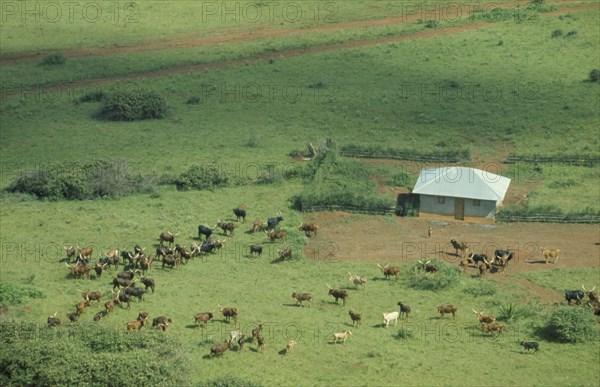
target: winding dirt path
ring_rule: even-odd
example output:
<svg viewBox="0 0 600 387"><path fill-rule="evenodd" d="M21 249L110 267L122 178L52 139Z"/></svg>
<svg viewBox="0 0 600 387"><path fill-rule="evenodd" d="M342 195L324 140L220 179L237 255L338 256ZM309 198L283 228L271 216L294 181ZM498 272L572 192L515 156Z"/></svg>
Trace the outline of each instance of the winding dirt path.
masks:
<svg viewBox="0 0 600 387"><path fill-rule="evenodd" d="M120 76L87 79L45 87L36 86L34 90L38 91L56 92L74 88L80 88L121 81L135 80L183 74L263 62L273 59L294 57L316 53L335 51L410 40L423 39L454 34L478 29L494 25L496 23L482 22L476 22L471 24L439 29L429 29L410 34L368 39L361 39L343 43L312 46L307 48L293 49L266 53L234 60L219 61L203 64L177 66L165 69L141 72ZM359 27L365 25L382 25L398 23L400 19L405 23L406 17L393 17L378 20L349 22L304 29L293 29L269 31L263 31L261 37L269 37L299 35L330 30ZM88 55L92 52L96 55L113 55L155 49L165 49L173 46L173 41L147 43L143 45L119 48L103 49L80 49L67 52L66 55L74 57L84 55ZM191 41L182 41L178 47L195 47L199 44L206 44L210 41L214 44L225 41L236 42L252 40L258 38L255 33L244 32L240 34L232 34ZM539 14L545 16L552 16L569 12L600 9L600 3L562 8L555 11ZM17 63L21 60L32 60L39 57L36 53L35 56L9 59L3 57L1 63L5 61ZM18 90L11 92L4 93L3 98L15 97L28 90ZM561 5L580 2L571 0L556 2Z"/></svg>

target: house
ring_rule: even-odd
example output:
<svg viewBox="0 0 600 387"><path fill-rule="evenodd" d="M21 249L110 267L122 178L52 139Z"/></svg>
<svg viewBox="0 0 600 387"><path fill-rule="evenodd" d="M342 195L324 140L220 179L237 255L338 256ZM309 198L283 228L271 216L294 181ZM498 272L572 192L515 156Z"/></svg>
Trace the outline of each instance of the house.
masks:
<svg viewBox="0 0 600 387"><path fill-rule="evenodd" d="M501 206L510 183L511 179L483 170L466 167L452 167L448 166L422 170L414 187L412 193L419 196L420 202L419 217L450 218L458 220L494 222L497 207Z"/></svg>

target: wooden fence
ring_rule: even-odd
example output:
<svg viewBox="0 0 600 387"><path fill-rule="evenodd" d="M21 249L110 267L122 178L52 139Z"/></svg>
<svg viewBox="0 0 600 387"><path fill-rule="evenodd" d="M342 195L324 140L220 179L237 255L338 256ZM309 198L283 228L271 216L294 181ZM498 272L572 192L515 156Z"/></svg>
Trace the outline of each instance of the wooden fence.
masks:
<svg viewBox="0 0 600 387"><path fill-rule="evenodd" d="M585 166L589 167L599 165L600 163L600 157L592 155L553 156L533 155L525 155L509 154L504 163L530 162L528 163L556 163L572 165Z"/></svg>
<svg viewBox="0 0 600 387"><path fill-rule="evenodd" d="M396 208L392 207L388 208L374 208L364 207L348 206L326 205L321 206L316 206L302 207L302 212L332 211L342 211L351 213L368 214L378 215L395 214Z"/></svg>
<svg viewBox="0 0 600 387"><path fill-rule="evenodd" d="M508 214L504 215L501 212L496 215L496 221L509 223L518 222L522 222L557 223L584 224L600 224L600 215L569 215L547 214L541 214L519 215Z"/></svg>

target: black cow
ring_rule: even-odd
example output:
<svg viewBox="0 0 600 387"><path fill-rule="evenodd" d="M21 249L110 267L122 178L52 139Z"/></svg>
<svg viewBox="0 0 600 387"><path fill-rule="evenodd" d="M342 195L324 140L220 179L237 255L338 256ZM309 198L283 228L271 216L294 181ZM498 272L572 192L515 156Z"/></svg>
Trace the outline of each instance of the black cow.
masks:
<svg viewBox="0 0 600 387"><path fill-rule="evenodd" d="M199 239L202 239L202 235L204 235L206 239L207 240L209 239L212 234L213 230L207 226L203 225L199 225L198 228L198 235Z"/></svg>
<svg viewBox="0 0 600 387"><path fill-rule="evenodd" d="M580 304L582 299L584 298L585 294L582 290L574 290L568 291L569 290L565 291L565 297L569 305L571 301L575 300L577 305L579 305Z"/></svg>
<svg viewBox="0 0 600 387"><path fill-rule="evenodd" d="M499 250L495 250L494 257L494 262L499 265L506 267L508 266L509 261L513 259L514 257L514 252L509 250L503 250L497 249Z"/></svg>
<svg viewBox="0 0 600 387"><path fill-rule="evenodd" d="M283 217L279 216L276 217L267 219L267 229L270 230L274 229L278 224L280 222L284 220Z"/></svg>
<svg viewBox="0 0 600 387"><path fill-rule="evenodd" d="M245 223L245 218L247 214L245 209L240 208L236 208L232 210L239 222L240 218L242 219L242 223Z"/></svg>
<svg viewBox="0 0 600 387"><path fill-rule="evenodd" d="M263 251L263 246L259 245L251 245L249 246L250 250L250 254L253 255L255 253L260 257Z"/></svg>
<svg viewBox="0 0 600 387"><path fill-rule="evenodd" d="M524 347L525 351L526 349L529 354L530 349L534 349L534 353L537 353L539 349L539 343L537 342L525 342L521 341L520 344L520 345Z"/></svg>
<svg viewBox="0 0 600 387"><path fill-rule="evenodd" d="M116 256L112 257L104 257L100 259L100 263L103 265L107 264L110 265L114 266L115 270L118 269L119 260L120 259Z"/></svg>
<svg viewBox="0 0 600 387"><path fill-rule="evenodd" d="M138 301L142 301L143 300L143 296L145 293L145 289L133 287L129 287L125 289L125 294L129 295L130 296L138 298Z"/></svg>
<svg viewBox="0 0 600 387"><path fill-rule="evenodd" d="M470 253L468 256L468 258L470 258L475 266L476 267L480 264L478 263L488 264L487 259L487 255L485 254L478 254Z"/></svg>

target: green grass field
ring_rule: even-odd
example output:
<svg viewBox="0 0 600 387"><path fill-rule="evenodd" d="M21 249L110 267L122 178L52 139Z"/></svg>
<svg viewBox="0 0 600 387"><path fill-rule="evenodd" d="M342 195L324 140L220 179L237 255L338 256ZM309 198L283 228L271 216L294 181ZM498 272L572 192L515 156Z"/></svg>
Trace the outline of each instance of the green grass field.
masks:
<svg viewBox="0 0 600 387"><path fill-rule="evenodd" d="M475 163L498 162L509 153L530 154L599 155L598 84L586 81L591 70L598 67L599 12L586 10L519 23L508 20L454 34L412 40L404 37L427 28L414 22L392 25L244 42L108 56L68 58L65 65L52 67L29 63L1 66L0 140L1 190L26 171L52 169L65 162L75 165L94 160L124 161L134 173L155 175L158 181L171 181L191 166L216 163L229 175L245 180L244 185L201 191L179 191L171 184L156 184L150 192L112 199L51 201L6 193L0 194L0 283L37 290L41 298L25 297L22 303L8 303L8 314L0 316L3 339L21 324L34 324L37 335L12 337L0 348L0 359L48 335L45 318L57 311L64 324L55 332L74 332L65 319L85 289L110 294L113 272L107 269L101 279L71 279L62 260L65 245L94 245L94 261L111 248L131 250L136 242L153 252L160 231L179 232L177 241L188 247L196 239L198 225L232 217L231 209L245 203L250 215L221 252L193 260L176 271L163 270L158 261L148 275L157 281L156 293L93 324L96 305L88 309L78 322L92 333L98 324L118 343L128 343L124 325L145 310L153 317L168 315L175 321L164 333L175 350L178 364L166 364L191 386L228 376L259 385L598 385L600 351L597 340L575 344L556 343L542 332L554 307L540 300L521 306L522 290L511 281L492 281L462 276L455 287L439 291L415 290L407 278L410 264L401 264L401 279L385 281L375 263L345 263L332 242L320 243L310 258L300 252L307 239L297 228L303 215L290 209L290 198L304 189L306 182L296 177L269 184L255 183L263 173L305 167L288 154L329 138L339 145L357 144L427 151L469 147ZM6 14L25 3L2 2L1 55L15 55L39 51L134 45L187 36L202 37L237 32L321 26L326 21L307 17L295 23L227 23L211 15L202 23L202 2L139 2L125 10L126 3L101 3L105 17L131 18L137 23L96 22L94 35L88 32L89 21L50 23L32 23ZM530 195L530 206L547 205L569 212L599 210L598 167L542 165L541 182ZM160 92L172 107L165 120L113 122L94 119L101 103L75 103L79 97L97 89L144 89ZM240 308L239 327L248 333L258 322L264 323L267 348L259 354L253 342L242 353L230 352L218 359L207 359L212 341L223 341L235 324L223 322L216 304ZM382 1L323 2L297 3L327 12L336 8L335 23L402 15L402 2ZM272 51L274 58L208 70L80 87L68 83L192 64L247 58ZM525 273L522 277L561 295L564 289L598 285L600 270L596 268ZM283 244L250 232L252 220L272 216L281 210L294 258L291 262L272 263ZM470 308L498 315L508 303L520 304L521 311L500 337L483 335ZM285 57L286 49L398 35L396 42ZM412 306L411 318L387 329L382 326L382 312L396 311L399 300ZM67 366L81 358L125 356L125 344L111 352L82 349L59 365ZM350 298L348 306L335 305L326 285L348 289ZM93 383L90 370L83 370L69 381L54 373L57 384ZM206 330L192 325L195 312L216 310ZM456 319L440 319L435 307L453 302L459 309ZM312 292L315 298L311 308L296 307L293 292ZM356 290L347 282L349 272L368 276L367 290ZM540 353L528 356L517 343L522 340L540 340ZM349 329L354 333L345 344L330 345L332 333ZM250 243L263 243L267 249L260 259L247 256ZM363 314L363 325L353 329L348 313L350 307ZM133 334L151 343L159 333L147 327ZM293 354L282 355L288 338L299 340ZM395 174L389 167L380 167L372 173L386 178ZM568 37L551 38L556 29L577 32ZM62 92L45 90L45 85L64 85ZM529 183L523 177L513 179L513 184ZM17 96L8 96L21 87L27 91ZM482 286L489 293L474 297ZM194 96L200 104L185 103Z"/></svg>

